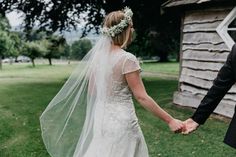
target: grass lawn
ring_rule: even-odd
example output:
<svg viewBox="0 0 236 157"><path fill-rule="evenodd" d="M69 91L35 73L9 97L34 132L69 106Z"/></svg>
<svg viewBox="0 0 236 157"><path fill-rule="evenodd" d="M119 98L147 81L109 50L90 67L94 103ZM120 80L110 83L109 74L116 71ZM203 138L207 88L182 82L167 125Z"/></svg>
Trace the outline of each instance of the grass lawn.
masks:
<svg viewBox="0 0 236 157"><path fill-rule="evenodd" d="M179 64L178 62L162 63L145 63L145 62L141 65L143 69L144 70L148 72L160 73L174 75L178 75L179 73Z"/></svg>
<svg viewBox="0 0 236 157"><path fill-rule="evenodd" d="M38 65L34 69L30 65L23 64L23 65L3 65L3 71L0 71L0 157L49 157L42 142L39 124L39 117L49 102L55 95L68 77L74 66L75 65L58 65L54 66L42 65ZM160 156L167 157L221 157L225 156L230 157L236 157L236 150L233 149L223 144L222 141L228 125L228 122L211 118L207 122L204 126L200 127L198 131L190 135L186 136L170 132L168 126L163 122L158 119L142 108L139 104L135 103L137 113L150 153L150 157L156 157ZM177 89L177 80L168 80L152 77L145 77L143 79L148 92L161 106L175 117L184 120L190 116L193 111L189 109L184 109L171 104L173 92ZM143 70L151 69L151 71L157 72L161 71L163 72L178 73L174 67L176 67L177 63L170 63L169 68L167 63L157 64L151 63L147 66L143 65Z"/></svg>

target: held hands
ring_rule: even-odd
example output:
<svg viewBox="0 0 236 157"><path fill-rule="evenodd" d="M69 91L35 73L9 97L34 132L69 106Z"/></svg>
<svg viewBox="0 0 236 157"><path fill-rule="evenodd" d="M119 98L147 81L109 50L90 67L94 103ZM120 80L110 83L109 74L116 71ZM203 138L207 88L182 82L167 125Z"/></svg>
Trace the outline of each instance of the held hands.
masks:
<svg viewBox="0 0 236 157"><path fill-rule="evenodd" d="M194 131L198 128L199 124L194 121L194 120L190 118L188 119L185 121L184 120L184 124L185 126L183 130L182 128L182 134L188 134Z"/></svg>
<svg viewBox="0 0 236 157"><path fill-rule="evenodd" d="M171 131L176 132L174 133L181 132L183 132L181 131L185 129L185 126L183 122L177 119L175 119L173 118L168 124Z"/></svg>
<svg viewBox="0 0 236 157"><path fill-rule="evenodd" d="M183 122L177 119L173 119L168 123L170 130L176 133L180 133L181 132L183 134L188 134L194 131L198 128L199 124L194 121L194 120L190 118L188 119L187 120Z"/></svg>

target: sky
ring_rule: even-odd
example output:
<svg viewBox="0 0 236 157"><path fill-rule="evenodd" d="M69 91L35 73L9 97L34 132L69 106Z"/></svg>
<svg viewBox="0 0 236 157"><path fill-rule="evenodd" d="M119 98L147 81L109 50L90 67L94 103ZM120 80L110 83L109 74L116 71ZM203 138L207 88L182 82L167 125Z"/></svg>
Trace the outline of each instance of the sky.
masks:
<svg viewBox="0 0 236 157"><path fill-rule="evenodd" d="M24 18L24 14L20 12L12 11L11 13L7 13L6 16L8 19L12 27L18 26L22 23ZM78 25L78 28L84 25L85 25L86 22L82 20L83 21L79 21L82 23ZM81 19L82 19L88 15L85 13L81 15Z"/></svg>
<svg viewBox="0 0 236 157"><path fill-rule="evenodd" d="M6 15L7 19L8 18L10 24L13 29L18 28L19 28L19 27L22 23L24 18L23 13L18 13L15 11L12 12L7 14ZM82 32L81 33L81 28L83 24L79 25L78 26L78 30L77 30L70 32L66 32L65 31L64 36L69 44L73 43L75 40L79 40ZM89 34L88 37L88 39L89 37L94 44L95 40L96 42L97 36L93 34Z"/></svg>
<svg viewBox="0 0 236 157"><path fill-rule="evenodd" d="M22 23L23 19L24 18L20 16L24 15L22 13L18 13L15 11L12 12L7 14L6 15L6 16L8 19L11 26L14 27L18 26Z"/></svg>

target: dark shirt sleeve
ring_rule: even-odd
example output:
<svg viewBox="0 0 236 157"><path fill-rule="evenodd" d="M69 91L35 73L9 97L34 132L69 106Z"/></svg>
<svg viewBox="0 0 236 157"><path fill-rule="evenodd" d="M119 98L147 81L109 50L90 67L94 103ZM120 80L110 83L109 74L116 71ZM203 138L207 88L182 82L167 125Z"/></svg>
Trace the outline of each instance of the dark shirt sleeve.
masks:
<svg viewBox="0 0 236 157"><path fill-rule="evenodd" d="M199 106L191 118L196 122L199 124L204 124L207 119L214 110L225 95L235 82L235 75L236 57L235 59L236 53L236 46L234 45L230 53L227 58L226 62L225 63L218 73L218 74L214 81L212 86L209 90L205 97L202 100Z"/></svg>

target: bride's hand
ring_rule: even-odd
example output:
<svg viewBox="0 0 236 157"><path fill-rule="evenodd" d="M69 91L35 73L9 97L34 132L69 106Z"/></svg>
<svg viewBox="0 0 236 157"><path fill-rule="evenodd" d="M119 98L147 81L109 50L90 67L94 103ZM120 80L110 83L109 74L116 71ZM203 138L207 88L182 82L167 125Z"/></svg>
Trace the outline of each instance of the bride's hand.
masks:
<svg viewBox="0 0 236 157"><path fill-rule="evenodd" d="M182 130L185 126L183 122L177 119L172 119L168 124L171 131L176 132L174 133L181 132Z"/></svg>

